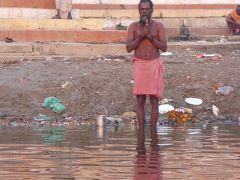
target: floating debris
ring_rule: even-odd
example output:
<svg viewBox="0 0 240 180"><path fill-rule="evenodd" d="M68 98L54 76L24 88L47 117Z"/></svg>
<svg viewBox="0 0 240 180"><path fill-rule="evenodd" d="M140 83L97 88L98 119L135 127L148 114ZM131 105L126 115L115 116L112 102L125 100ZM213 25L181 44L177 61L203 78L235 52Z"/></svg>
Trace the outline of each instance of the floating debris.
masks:
<svg viewBox="0 0 240 180"><path fill-rule="evenodd" d="M186 123L186 122L191 120L192 118L192 114L191 114L180 112L173 110L171 111L170 111L167 113L168 117L168 119L177 123L178 124L182 124Z"/></svg>

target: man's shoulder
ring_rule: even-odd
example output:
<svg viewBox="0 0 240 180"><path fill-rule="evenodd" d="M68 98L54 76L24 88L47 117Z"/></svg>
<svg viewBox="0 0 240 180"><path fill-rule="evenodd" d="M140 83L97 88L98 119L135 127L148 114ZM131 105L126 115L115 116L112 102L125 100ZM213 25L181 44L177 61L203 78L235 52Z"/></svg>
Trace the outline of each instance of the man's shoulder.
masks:
<svg viewBox="0 0 240 180"><path fill-rule="evenodd" d="M164 28L163 24L161 22L154 20L153 21L154 23L156 28Z"/></svg>
<svg viewBox="0 0 240 180"><path fill-rule="evenodd" d="M153 22L157 25L162 26L164 25L160 22L156 20L153 20Z"/></svg>
<svg viewBox="0 0 240 180"><path fill-rule="evenodd" d="M135 22L133 22L129 25L131 26L135 26L139 25L139 22L137 21Z"/></svg>

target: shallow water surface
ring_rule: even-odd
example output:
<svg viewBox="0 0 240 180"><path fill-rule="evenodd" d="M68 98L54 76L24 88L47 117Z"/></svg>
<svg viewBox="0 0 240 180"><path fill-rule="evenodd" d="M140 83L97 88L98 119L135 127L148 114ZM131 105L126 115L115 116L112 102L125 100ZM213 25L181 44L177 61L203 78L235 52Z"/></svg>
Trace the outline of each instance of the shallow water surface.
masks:
<svg viewBox="0 0 240 180"><path fill-rule="evenodd" d="M84 127L72 129L66 128L16 128L0 129L0 179L71 179L90 180L105 179L110 180L119 179L129 180L136 179L136 180L175 179L239 179L240 161L240 125L215 125L203 127L158 127L156 131L152 131L147 127L144 132L139 131L134 127L125 126L116 128L116 127L97 128L95 127Z"/></svg>

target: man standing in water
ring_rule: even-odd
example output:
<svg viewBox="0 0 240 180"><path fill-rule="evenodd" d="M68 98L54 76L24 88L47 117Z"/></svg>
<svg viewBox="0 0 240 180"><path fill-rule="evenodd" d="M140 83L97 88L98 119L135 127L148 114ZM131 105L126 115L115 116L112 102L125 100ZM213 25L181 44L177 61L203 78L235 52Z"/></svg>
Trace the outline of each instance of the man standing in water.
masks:
<svg viewBox="0 0 240 180"><path fill-rule="evenodd" d="M145 124L145 108L146 96L149 95L150 102L151 106L151 127L156 128L158 117L158 104L159 100L162 96L164 87L163 79L163 75L164 67L160 59L160 50L164 52L167 50L167 42L165 32L163 25L159 22L152 20L153 4L151 0L141 0L139 3L139 10L140 18L139 22L135 22L130 25L128 31L128 36L126 46L127 52L135 51L133 59L134 73L134 85L133 94L136 95L137 101L137 117L139 125L139 128L143 129Z"/></svg>

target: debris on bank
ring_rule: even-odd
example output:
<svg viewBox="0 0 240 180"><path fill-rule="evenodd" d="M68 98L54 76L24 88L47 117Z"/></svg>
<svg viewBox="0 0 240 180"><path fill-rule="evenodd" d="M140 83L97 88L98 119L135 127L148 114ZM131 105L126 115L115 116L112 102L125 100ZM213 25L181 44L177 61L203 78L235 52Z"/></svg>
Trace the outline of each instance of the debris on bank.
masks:
<svg viewBox="0 0 240 180"><path fill-rule="evenodd" d="M65 107L58 98L51 96L44 99L43 107L50 109L54 112L57 113L59 113L65 110Z"/></svg>

